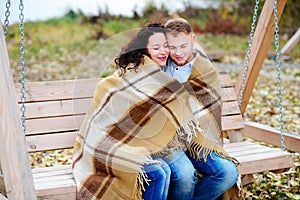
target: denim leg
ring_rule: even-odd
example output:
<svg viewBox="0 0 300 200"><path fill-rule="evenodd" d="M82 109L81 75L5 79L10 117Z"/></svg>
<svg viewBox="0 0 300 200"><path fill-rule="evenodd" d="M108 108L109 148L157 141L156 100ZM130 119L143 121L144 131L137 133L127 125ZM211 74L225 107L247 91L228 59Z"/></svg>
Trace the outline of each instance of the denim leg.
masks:
<svg viewBox="0 0 300 200"><path fill-rule="evenodd" d="M155 160L159 160L161 163L161 165L155 164L143 166L149 180L148 183L149 184L145 183L144 182L145 190L143 193L143 199L146 200L166 200L167 198L169 188L171 171L169 167L166 162L159 158L155 158Z"/></svg>
<svg viewBox="0 0 300 200"><path fill-rule="evenodd" d="M169 189L168 198L170 200L188 200L192 199L193 196L196 179L197 174L195 169L190 161L186 155L183 151L176 150L173 152L173 156L171 160L167 159L165 159L171 170L171 180Z"/></svg>
<svg viewBox="0 0 300 200"><path fill-rule="evenodd" d="M237 169L235 165L232 161L222 158L213 153L212 155L214 159L214 161L209 155L205 163L202 158L198 161L190 156L189 157L194 166L204 177L197 182L195 186L194 196L193 200L212 200L217 198L230 188L237 182L238 178L238 173Z"/></svg>

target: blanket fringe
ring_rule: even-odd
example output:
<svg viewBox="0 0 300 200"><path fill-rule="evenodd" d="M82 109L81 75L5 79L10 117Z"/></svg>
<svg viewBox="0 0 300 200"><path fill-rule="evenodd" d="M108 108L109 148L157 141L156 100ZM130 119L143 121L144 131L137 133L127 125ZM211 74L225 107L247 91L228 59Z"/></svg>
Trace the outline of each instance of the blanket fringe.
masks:
<svg viewBox="0 0 300 200"><path fill-rule="evenodd" d="M191 156L197 160L203 159L205 163L206 162L209 155L211 159L214 160L213 156L212 158L212 153L214 153L218 156L222 158L224 158L228 160L231 160L236 166L239 165L239 161L233 157L229 156L227 152L220 146L210 141L204 141L200 143L198 142L200 141L194 141L189 145L188 150L188 151L190 155ZM201 151L201 155L200 157L200 153Z"/></svg>
<svg viewBox="0 0 300 200"><path fill-rule="evenodd" d="M148 177L146 171L145 171L143 166L148 165L155 164L161 164L161 162L157 160L153 160L149 155L148 159L150 160L145 161L143 165L141 167L137 177L137 189L135 195L136 199L139 200L143 200L142 195L145 190L145 182L148 186L151 180Z"/></svg>
<svg viewBox="0 0 300 200"><path fill-rule="evenodd" d="M165 159L172 159L174 149L175 150L186 150L187 148L185 144L179 140L179 138L176 134L169 143L161 150L157 152L152 153L151 156L152 158L159 157Z"/></svg>
<svg viewBox="0 0 300 200"><path fill-rule="evenodd" d="M193 157L199 157L199 153L196 153L204 149L205 155L209 154L211 150L209 148L205 148L201 145L197 145L197 144L192 142L193 138L197 138L199 133L202 135L204 134L204 130L199 127L199 122L196 118L192 118L184 123L177 129L176 134L173 139L169 142L165 148L158 152L152 153L151 156L156 157L157 157L172 159L172 152L175 150L185 150L189 149L190 152ZM193 151L190 150L193 149ZM190 147L193 146L192 148ZM205 159L206 161L206 156Z"/></svg>
<svg viewBox="0 0 300 200"><path fill-rule="evenodd" d="M199 131L202 135L204 132L204 130L199 127L199 121L195 118L193 118L188 121L184 123L178 128L176 132L178 136L185 137L186 140L188 144L192 142L193 137L197 137L197 131Z"/></svg>
<svg viewBox="0 0 300 200"><path fill-rule="evenodd" d="M232 157L227 154L224 154L220 152L216 152L214 153L220 157L230 160L237 166L241 164L240 163L236 158Z"/></svg>
<svg viewBox="0 0 300 200"><path fill-rule="evenodd" d="M205 131L199 127L199 123L197 119L196 118L192 118L181 125L176 131L176 133L172 140L167 144L167 146L160 151L158 152L152 153L151 156L156 157L160 157L164 159L166 158L171 159L172 159L172 152L175 150L186 150L192 141L194 137L197 137L197 134L198 130L201 134Z"/></svg>
<svg viewBox="0 0 300 200"><path fill-rule="evenodd" d="M202 145L198 143L193 142L189 147L188 150L190 155L197 160L200 160L201 157L204 161L205 162L207 161L207 157L210 156L212 160L213 159L212 154L214 151L214 149L212 148L205 147ZM200 151L201 153L202 156L200 156Z"/></svg>
<svg viewBox="0 0 300 200"><path fill-rule="evenodd" d="M136 196L136 199L140 200L144 199L142 197L142 195L145 190L144 182L145 183L149 184L148 183L149 179L148 180L147 174L143 171L144 172L140 172L138 175L137 180L137 188L135 196Z"/></svg>

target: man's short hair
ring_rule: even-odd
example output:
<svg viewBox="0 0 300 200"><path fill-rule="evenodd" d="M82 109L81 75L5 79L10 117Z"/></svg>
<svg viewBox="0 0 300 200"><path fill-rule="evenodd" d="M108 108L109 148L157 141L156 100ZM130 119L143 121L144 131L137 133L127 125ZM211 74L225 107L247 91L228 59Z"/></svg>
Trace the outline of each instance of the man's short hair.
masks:
<svg viewBox="0 0 300 200"><path fill-rule="evenodd" d="M167 28L168 33L170 33L174 35L179 34L177 33L183 32L187 34L188 34L192 32L192 28L190 23L186 20L182 18L174 18L169 20L165 23L165 27Z"/></svg>

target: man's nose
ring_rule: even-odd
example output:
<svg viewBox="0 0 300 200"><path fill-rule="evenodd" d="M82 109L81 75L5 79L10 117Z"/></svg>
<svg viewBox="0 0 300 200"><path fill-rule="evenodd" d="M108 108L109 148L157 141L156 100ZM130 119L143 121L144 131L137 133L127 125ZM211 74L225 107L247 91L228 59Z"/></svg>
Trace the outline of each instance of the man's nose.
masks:
<svg viewBox="0 0 300 200"><path fill-rule="evenodd" d="M178 49L177 48L174 52L175 55L180 55L181 53L182 52Z"/></svg>

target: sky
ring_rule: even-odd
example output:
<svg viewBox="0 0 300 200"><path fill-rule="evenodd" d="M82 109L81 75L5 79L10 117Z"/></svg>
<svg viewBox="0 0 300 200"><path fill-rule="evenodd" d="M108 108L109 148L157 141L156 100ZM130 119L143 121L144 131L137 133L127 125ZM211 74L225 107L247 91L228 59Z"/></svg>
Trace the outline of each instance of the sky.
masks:
<svg viewBox="0 0 300 200"><path fill-rule="evenodd" d="M45 20L49 18L55 17L59 17L63 15L71 9L77 12L80 8L86 15L92 15L98 13L99 9L104 12L107 7L111 14L121 14L127 16L131 16L133 10L136 6L137 11L140 12L144 7L149 0L23 0L24 10L24 20L27 21ZM9 18L10 24L20 21L18 17L20 13L19 8L19 4L20 0L10 0L10 14ZM163 2L168 6L170 11L174 11L183 8L183 4L184 0L180 1L176 0L153 0L158 6ZM7 0L0 0L0 16L2 23L5 19L6 4Z"/></svg>

